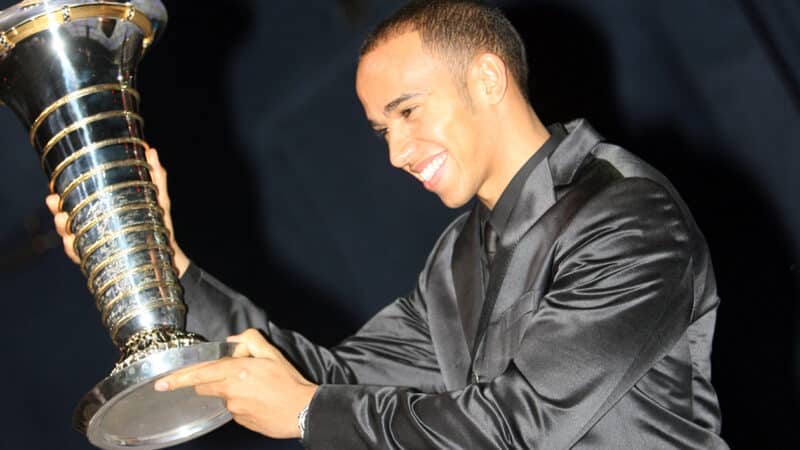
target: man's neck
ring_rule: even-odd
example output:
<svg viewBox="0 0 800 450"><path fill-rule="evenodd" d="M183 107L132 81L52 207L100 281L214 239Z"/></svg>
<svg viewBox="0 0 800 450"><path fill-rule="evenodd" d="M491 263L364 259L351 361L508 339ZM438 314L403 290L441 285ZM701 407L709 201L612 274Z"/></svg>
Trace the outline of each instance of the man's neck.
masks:
<svg viewBox="0 0 800 450"><path fill-rule="evenodd" d="M493 157L489 176L478 193L478 198L489 210L493 209L501 195L514 176L520 169L544 143L551 135L530 106L526 104L520 111L501 115L502 120L498 120L496 131L493 135Z"/></svg>

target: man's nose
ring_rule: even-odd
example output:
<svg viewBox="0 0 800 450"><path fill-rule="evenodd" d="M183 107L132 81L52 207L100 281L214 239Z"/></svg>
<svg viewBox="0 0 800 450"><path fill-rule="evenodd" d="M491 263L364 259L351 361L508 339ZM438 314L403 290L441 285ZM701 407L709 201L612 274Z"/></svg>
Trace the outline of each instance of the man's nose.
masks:
<svg viewBox="0 0 800 450"><path fill-rule="evenodd" d="M389 143L389 151L390 163L397 168L402 168L409 165L410 161L415 149L415 144L413 139L408 138L408 136L399 136L395 137L391 137Z"/></svg>

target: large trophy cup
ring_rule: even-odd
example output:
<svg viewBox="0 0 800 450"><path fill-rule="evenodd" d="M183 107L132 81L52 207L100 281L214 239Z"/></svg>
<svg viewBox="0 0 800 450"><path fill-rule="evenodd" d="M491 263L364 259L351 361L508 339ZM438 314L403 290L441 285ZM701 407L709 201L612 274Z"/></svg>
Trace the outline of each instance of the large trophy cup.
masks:
<svg viewBox="0 0 800 450"><path fill-rule="evenodd" d="M156 449L180 443L219 427L232 418L219 398L197 396L191 388L164 393L153 391L154 380L179 368L233 354L233 344L211 343L185 330L185 308L162 215L144 155L143 120L139 113L140 94L135 90L135 69L147 47L156 40L166 24L166 12L160 0L53 0L33 1L26 0L0 12L0 99L24 122L52 189L61 196L61 209L69 214L68 227L75 235L75 249L104 324L122 355L110 375L95 386L79 403L72 422L76 428L85 433L92 444L107 449Z"/></svg>

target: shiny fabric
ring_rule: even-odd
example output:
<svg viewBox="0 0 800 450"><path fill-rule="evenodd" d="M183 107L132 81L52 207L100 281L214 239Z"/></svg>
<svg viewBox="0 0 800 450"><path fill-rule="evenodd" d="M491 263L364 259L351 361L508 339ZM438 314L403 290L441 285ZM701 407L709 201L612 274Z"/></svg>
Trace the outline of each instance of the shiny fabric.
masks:
<svg viewBox="0 0 800 450"><path fill-rule="evenodd" d="M481 222L490 221L495 231L499 234L503 233L511 215L511 212L518 201L522 190L531 173L553 153L563 140L566 134L566 130L562 124L558 123L547 127L550 136L533 155L529 158L512 178L501 194L491 211L481 203L477 205L480 211L480 218Z"/></svg>
<svg viewBox="0 0 800 450"><path fill-rule="evenodd" d="M310 405L305 445L311 449L346 449L379 448L406 449L728 448L719 436L720 412L710 377L710 355L718 298L707 246L684 203L664 176L625 150L607 143L583 120L567 124L568 135L544 164L539 164L528 178L501 237L487 287L482 285L479 207L455 220L444 232L433 249L413 291L383 309L354 336L332 349L321 348L298 334L278 328L247 300L193 265L184 276L189 329L216 340L251 325L260 328L307 377L321 385ZM471 330L479 330L480 313L461 315L464 310L485 312L485 328L470 339Z"/></svg>

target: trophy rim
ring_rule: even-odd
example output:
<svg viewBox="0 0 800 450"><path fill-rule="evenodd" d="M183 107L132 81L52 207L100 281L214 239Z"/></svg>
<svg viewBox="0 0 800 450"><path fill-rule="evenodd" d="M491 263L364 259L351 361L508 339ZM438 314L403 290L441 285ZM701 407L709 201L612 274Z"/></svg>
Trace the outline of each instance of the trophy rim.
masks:
<svg viewBox="0 0 800 450"><path fill-rule="evenodd" d="M164 395L163 399L168 400L167 396L154 390L153 385L156 380L177 370L194 364L216 360L233 354L236 344L224 342L202 342L195 344L156 352L105 378L84 395L75 410L73 417L73 426L87 437L90 442L97 447L112 450L134 449L153 450L175 445L185 442L214 430L231 420L232 416L220 399L209 397L207 413L191 422L182 424L171 429L144 436L134 437L133 431L127 438L104 428L104 419L124 400L133 394L148 395L147 389L155 396Z"/></svg>
<svg viewBox="0 0 800 450"><path fill-rule="evenodd" d="M12 50L15 45L29 37L56 26L68 23L72 20L70 10L86 9L90 17L113 18L128 21L137 16L143 17L141 22L138 18L132 21L142 28L145 35L145 48L158 40L163 33L168 19L166 9L161 0L23 0L0 10L0 53L5 54ZM114 8L113 12L108 8Z"/></svg>

